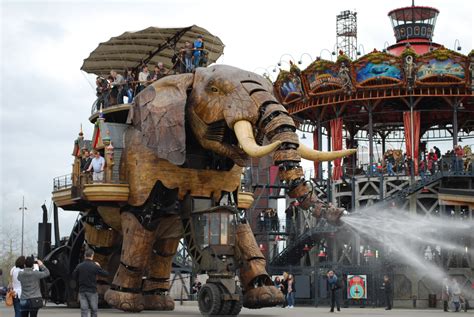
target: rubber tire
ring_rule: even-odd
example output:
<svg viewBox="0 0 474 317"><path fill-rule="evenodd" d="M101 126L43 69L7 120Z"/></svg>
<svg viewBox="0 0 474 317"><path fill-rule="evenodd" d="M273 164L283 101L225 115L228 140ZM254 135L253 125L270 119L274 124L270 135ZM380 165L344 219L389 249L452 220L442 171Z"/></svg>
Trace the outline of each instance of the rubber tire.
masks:
<svg viewBox="0 0 474 317"><path fill-rule="evenodd" d="M239 315L243 306L242 297L241 298L239 301L232 301L232 306L230 312L227 314L231 316L235 316Z"/></svg>
<svg viewBox="0 0 474 317"><path fill-rule="evenodd" d="M213 315L220 315L220 313L222 306L221 296L222 292L219 287L215 284L211 283L208 283L203 286L199 292L198 297L198 301L199 309L202 315L208 316Z"/></svg>
<svg viewBox="0 0 474 317"><path fill-rule="evenodd" d="M236 290L236 294L240 295L240 300L238 301L223 301L222 307L220 313L220 315L229 316L237 316L240 312L243 306L243 297L241 289L237 285ZM224 286L220 285L219 285L223 293L225 292L224 290Z"/></svg>

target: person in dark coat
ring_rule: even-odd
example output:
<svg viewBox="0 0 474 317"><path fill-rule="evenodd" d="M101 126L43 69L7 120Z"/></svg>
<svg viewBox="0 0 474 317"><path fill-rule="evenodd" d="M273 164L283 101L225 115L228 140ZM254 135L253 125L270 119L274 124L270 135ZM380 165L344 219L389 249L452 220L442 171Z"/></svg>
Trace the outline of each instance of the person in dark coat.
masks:
<svg viewBox="0 0 474 317"><path fill-rule="evenodd" d="M84 148L83 151L83 155L81 159L81 167L80 167L82 172L86 172L89 167L92 160L92 158L90 155L90 151L86 148Z"/></svg>
<svg viewBox="0 0 474 317"><path fill-rule="evenodd" d="M330 292L331 304L331 308L330 312L334 312L334 307L336 306L337 307L337 311L340 311L340 302L338 296L337 291L340 287L340 283L338 282L338 278L334 271L330 270L327 274L327 278L328 288Z"/></svg>
<svg viewBox="0 0 474 317"><path fill-rule="evenodd" d="M91 317L97 317L98 305L97 282L97 275L103 276L107 276L110 274L101 268L98 262L93 261L94 252L90 249L87 249L84 254L85 260L76 267L72 274L73 279L76 281L79 287L79 296L81 312L81 317L87 317L90 309L91 313Z"/></svg>
<svg viewBox="0 0 474 317"><path fill-rule="evenodd" d="M384 279L383 281L382 288L384 291L386 306L388 306L384 309L388 310L391 310L392 308L392 284L388 276L386 275L384 275Z"/></svg>

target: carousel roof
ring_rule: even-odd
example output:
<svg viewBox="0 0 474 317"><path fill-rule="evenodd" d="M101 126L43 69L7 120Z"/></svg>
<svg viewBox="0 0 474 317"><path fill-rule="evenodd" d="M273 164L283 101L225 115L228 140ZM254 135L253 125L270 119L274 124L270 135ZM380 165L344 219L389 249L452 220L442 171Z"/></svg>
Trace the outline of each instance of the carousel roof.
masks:
<svg viewBox="0 0 474 317"><path fill-rule="evenodd" d="M405 7L392 10L388 14L392 19L404 21L415 21L424 20L436 17L439 13L438 9L432 7L422 6L411 6L409 7Z"/></svg>
<svg viewBox="0 0 474 317"><path fill-rule="evenodd" d="M332 118L343 117L346 123L351 122L356 129L366 129L368 122L368 106L373 110L373 122L381 125L381 130L402 125L404 112L410 109L410 102L413 102L415 110L422 113L421 125L422 131L434 126L452 126L453 105L457 104L460 108L458 119L460 129L469 133L474 130L474 122L471 117L474 112L474 101L472 97L472 79L469 66L474 55L474 51L466 55L441 47L419 56L409 45L398 56L376 50L353 61L341 52L336 61L331 61L318 59L302 70L294 70L286 71L276 79L274 86L275 94L280 101L294 117L301 130L310 132L317 119L326 124Z"/></svg>

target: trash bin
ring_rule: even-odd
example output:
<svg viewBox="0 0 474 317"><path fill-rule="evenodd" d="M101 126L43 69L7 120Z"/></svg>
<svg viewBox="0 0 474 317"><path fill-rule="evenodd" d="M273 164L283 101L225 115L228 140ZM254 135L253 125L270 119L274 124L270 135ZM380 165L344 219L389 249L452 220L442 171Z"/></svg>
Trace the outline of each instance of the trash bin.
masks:
<svg viewBox="0 0 474 317"><path fill-rule="evenodd" d="M436 298L436 294L429 294L428 297L428 307L431 308L436 308L436 304L437 300Z"/></svg>

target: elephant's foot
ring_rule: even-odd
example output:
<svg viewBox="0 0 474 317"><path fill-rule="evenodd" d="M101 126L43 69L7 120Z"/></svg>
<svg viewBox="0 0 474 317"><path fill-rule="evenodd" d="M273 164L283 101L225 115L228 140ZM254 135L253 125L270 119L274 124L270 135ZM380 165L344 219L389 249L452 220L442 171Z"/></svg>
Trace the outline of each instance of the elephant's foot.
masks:
<svg viewBox="0 0 474 317"><path fill-rule="evenodd" d="M246 291L243 297L243 306L247 308L254 309L266 307L273 307L284 303L284 296L282 292L274 286L263 285L255 288L250 289Z"/></svg>
<svg viewBox="0 0 474 317"><path fill-rule="evenodd" d="M106 284L99 284L98 282L97 286L97 290L99 301L99 305L102 307L107 307L109 306L105 299L105 293L110 289L110 285Z"/></svg>
<svg viewBox="0 0 474 317"><path fill-rule="evenodd" d="M118 309L129 312L138 312L142 311L145 307L145 303L143 295L141 294L125 292L109 289L105 294L104 298L109 305Z"/></svg>
<svg viewBox="0 0 474 317"><path fill-rule="evenodd" d="M145 310L167 311L171 311L174 310L175 306L174 300L168 295L166 294L153 294L147 295L145 294L144 296Z"/></svg>

